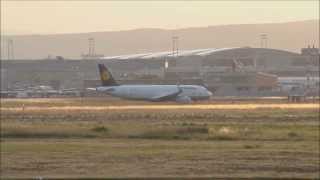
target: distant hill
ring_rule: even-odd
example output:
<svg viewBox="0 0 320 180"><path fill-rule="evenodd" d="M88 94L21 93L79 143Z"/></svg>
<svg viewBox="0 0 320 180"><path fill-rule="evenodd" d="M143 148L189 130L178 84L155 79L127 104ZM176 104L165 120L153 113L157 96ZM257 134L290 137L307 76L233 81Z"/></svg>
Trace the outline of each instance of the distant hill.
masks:
<svg viewBox="0 0 320 180"><path fill-rule="evenodd" d="M88 52L88 38L92 37L95 38L95 45L96 53L108 56L116 55L140 53L163 51L171 50L172 46L172 42L171 38L174 33L179 36L179 49L213 48L232 47L247 46L256 47L260 47L260 34L264 33L268 34L268 48L282 49L290 51L299 52L301 47L305 47L309 44L319 46L319 20L304 21L281 23L255 24L226 25L192 28L187 28L176 30L150 29L140 29L123 31L105 32L96 32L76 34L35 35L30 35L12 36L14 43L15 59L26 59L31 58L33 59L46 58L49 54L53 56L62 56L68 58L80 58L80 54ZM5 50L1 54L6 56ZM3 46L2 50L6 49Z"/></svg>

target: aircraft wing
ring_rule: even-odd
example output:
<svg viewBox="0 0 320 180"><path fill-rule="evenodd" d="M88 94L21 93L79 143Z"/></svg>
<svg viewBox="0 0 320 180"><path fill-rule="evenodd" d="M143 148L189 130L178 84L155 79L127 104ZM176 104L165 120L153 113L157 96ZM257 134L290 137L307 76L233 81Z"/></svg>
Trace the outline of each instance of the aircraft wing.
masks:
<svg viewBox="0 0 320 180"><path fill-rule="evenodd" d="M177 97L182 91L181 89L177 89L177 91L173 92L168 92L170 93L166 92L165 93L152 97L151 100L154 101L163 101L172 99Z"/></svg>

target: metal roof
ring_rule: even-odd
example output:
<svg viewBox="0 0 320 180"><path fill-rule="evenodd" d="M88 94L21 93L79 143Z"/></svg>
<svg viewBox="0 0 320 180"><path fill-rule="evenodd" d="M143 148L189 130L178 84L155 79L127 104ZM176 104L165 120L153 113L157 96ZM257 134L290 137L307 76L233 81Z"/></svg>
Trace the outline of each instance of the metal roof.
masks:
<svg viewBox="0 0 320 180"><path fill-rule="evenodd" d="M133 54L123 55L115 56L111 56L103 57L100 59L112 59L119 60L138 59L145 59L160 58L171 57L173 56L172 51L167 51L163 52L147 53ZM240 47L235 47L233 48L212 48L204 49L186 50L180 50L176 56L182 57L185 56L207 56L217 52L235 49L239 48Z"/></svg>

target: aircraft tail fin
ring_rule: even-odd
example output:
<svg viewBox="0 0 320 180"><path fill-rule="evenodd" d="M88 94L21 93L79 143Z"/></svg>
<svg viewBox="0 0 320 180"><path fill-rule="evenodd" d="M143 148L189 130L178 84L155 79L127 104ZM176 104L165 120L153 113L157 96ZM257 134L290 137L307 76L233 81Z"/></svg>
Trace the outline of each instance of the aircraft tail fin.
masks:
<svg viewBox="0 0 320 180"><path fill-rule="evenodd" d="M102 84L102 86L116 86L119 84L117 84L109 70L106 68L104 64L98 64L99 71Z"/></svg>

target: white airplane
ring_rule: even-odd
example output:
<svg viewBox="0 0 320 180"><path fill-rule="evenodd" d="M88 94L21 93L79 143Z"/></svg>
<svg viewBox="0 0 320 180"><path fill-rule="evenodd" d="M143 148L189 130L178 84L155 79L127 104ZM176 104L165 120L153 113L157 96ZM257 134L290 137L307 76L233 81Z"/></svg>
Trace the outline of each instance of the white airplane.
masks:
<svg viewBox="0 0 320 180"><path fill-rule="evenodd" d="M109 70L102 64L98 64L102 86L96 87L95 90L99 92L103 92L113 96L128 99L136 100L157 101L174 101L182 103L189 103L195 100L205 100L209 99L212 95L212 93L202 86L196 85L121 85L117 84ZM91 87L87 89L92 89Z"/></svg>

